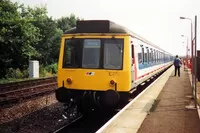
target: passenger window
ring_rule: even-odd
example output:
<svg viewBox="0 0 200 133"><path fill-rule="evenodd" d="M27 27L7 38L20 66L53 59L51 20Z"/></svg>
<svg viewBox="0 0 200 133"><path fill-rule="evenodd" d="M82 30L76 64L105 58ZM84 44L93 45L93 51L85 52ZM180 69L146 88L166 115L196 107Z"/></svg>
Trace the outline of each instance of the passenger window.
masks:
<svg viewBox="0 0 200 133"><path fill-rule="evenodd" d="M147 63L149 63L150 59L150 57L149 59L150 55L148 47L146 48L147 50Z"/></svg>
<svg viewBox="0 0 200 133"><path fill-rule="evenodd" d="M161 53L159 51L159 62L161 62Z"/></svg>
<svg viewBox="0 0 200 133"><path fill-rule="evenodd" d="M142 48L142 63L146 62L145 61L145 54L143 46Z"/></svg>
<svg viewBox="0 0 200 133"><path fill-rule="evenodd" d="M144 62L147 63L147 49L144 49Z"/></svg>
<svg viewBox="0 0 200 133"><path fill-rule="evenodd" d="M154 63L154 50L152 50L152 63Z"/></svg>
<svg viewBox="0 0 200 133"><path fill-rule="evenodd" d="M159 54L157 50L156 54L157 62L159 62Z"/></svg>
<svg viewBox="0 0 200 133"><path fill-rule="evenodd" d="M138 53L138 62L139 64L143 63L142 56L143 52L142 54L142 49L141 48L137 49L139 50Z"/></svg>
<svg viewBox="0 0 200 133"><path fill-rule="evenodd" d="M165 54L163 52L163 62L165 62Z"/></svg>
<svg viewBox="0 0 200 133"><path fill-rule="evenodd" d="M151 49L151 63L154 63L154 56L153 49Z"/></svg>
<svg viewBox="0 0 200 133"><path fill-rule="evenodd" d="M148 62L151 63L151 57L152 59L151 53L151 49L149 49L149 55Z"/></svg>

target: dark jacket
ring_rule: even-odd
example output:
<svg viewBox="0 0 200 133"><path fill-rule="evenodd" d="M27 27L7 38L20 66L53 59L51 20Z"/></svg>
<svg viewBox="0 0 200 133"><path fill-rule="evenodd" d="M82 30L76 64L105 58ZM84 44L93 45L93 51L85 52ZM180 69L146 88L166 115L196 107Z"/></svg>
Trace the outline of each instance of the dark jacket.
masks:
<svg viewBox="0 0 200 133"><path fill-rule="evenodd" d="M174 66L178 67L179 66L180 67L182 63L179 58L175 58L174 61Z"/></svg>

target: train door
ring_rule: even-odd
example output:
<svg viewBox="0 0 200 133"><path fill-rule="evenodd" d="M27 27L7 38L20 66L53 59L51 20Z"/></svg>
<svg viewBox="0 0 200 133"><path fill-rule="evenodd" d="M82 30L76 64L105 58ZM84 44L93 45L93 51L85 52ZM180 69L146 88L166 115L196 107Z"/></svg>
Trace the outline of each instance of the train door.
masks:
<svg viewBox="0 0 200 133"><path fill-rule="evenodd" d="M135 62L134 49L134 45L132 40L131 43L131 88L134 88L134 78L135 66Z"/></svg>

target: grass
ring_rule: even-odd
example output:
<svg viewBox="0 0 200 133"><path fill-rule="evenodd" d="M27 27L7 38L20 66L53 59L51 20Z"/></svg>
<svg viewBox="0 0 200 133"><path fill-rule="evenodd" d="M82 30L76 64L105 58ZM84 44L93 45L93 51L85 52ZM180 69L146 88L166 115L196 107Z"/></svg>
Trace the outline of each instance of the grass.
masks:
<svg viewBox="0 0 200 133"><path fill-rule="evenodd" d="M10 78L6 79L0 79L0 84L3 84L17 82L22 81L33 80L37 78L17 78L19 79L13 78ZM45 76L40 75L39 79L40 78L49 77L58 75L56 74L47 73Z"/></svg>
<svg viewBox="0 0 200 133"><path fill-rule="evenodd" d="M0 79L0 84L4 84L9 83L22 81L31 80L33 78L29 78L19 79L10 78L8 79Z"/></svg>

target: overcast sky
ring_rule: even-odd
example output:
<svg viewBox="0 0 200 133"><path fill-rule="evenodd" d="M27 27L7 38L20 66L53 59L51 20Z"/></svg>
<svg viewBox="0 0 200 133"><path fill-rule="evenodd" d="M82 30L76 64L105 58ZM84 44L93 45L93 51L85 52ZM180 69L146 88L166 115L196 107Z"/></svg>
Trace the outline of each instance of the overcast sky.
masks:
<svg viewBox="0 0 200 133"><path fill-rule="evenodd" d="M17 1L24 4L32 6L37 6L46 5L48 11L48 15L56 19L62 16L69 16L72 12L78 17L85 19L108 19L120 24L130 29L134 32L142 36L148 40L161 47L171 53L181 55L185 55L186 52L187 36L189 41L189 47L190 45L191 33L190 28L191 20L179 20L180 16L191 18L194 26L194 19L195 15L200 18L200 0L10 0L13 1ZM200 38L200 25L199 27L198 36ZM185 38L180 36L185 34ZM200 46L197 47L200 49ZM200 42L199 38L198 41Z"/></svg>

